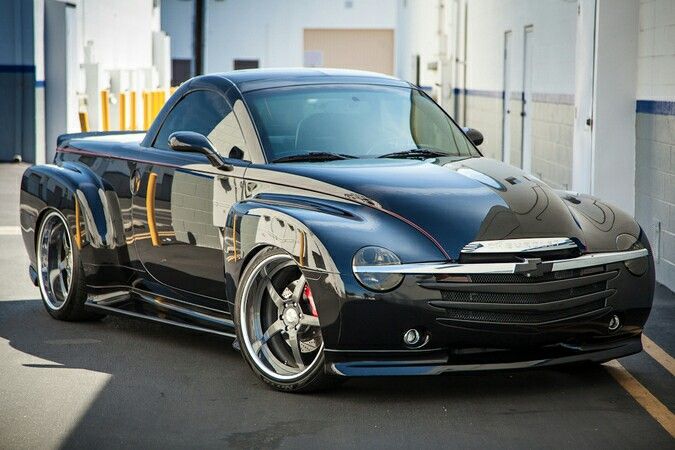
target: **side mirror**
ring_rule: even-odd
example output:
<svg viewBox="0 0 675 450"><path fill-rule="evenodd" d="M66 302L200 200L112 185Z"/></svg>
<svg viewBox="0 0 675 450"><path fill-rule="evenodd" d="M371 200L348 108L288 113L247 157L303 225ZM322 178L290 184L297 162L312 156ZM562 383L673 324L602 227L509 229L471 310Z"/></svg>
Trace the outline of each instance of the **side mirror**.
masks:
<svg viewBox="0 0 675 450"><path fill-rule="evenodd" d="M463 130L466 135L472 143L476 146L477 146L481 145L484 139L484 138L481 132L475 129L471 128L463 128Z"/></svg>
<svg viewBox="0 0 675 450"><path fill-rule="evenodd" d="M169 145L174 151L185 152L200 153L205 155L213 166L224 171L229 171L233 170L232 164L227 164L217 152L210 141L204 135L190 131L178 131L173 133L169 137Z"/></svg>

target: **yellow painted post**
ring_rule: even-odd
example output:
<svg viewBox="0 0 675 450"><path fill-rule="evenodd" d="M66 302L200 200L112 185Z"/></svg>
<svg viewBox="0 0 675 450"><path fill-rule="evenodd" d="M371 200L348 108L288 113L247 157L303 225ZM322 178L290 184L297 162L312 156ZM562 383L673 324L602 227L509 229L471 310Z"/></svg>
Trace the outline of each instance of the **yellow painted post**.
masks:
<svg viewBox="0 0 675 450"><path fill-rule="evenodd" d="M127 130L126 123L126 113L127 103L126 99L127 94L122 91L119 95L119 130L123 131Z"/></svg>
<svg viewBox="0 0 675 450"><path fill-rule="evenodd" d="M102 120L101 122L102 126L102 131L109 131L110 127L109 106L109 94L107 90L103 90L100 92Z"/></svg>
<svg viewBox="0 0 675 450"><path fill-rule="evenodd" d="M155 101L155 95L154 91L150 91L148 92L149 98L149 120L151 123L154 119Z"/></svg>
<svg viewBox="0 0 675 450"><path fill-rule="evenodd" d="M83 132L89 132L88 112L79 112L79 119L82 133Z"/></svg>
<svg viewBox="0 0 675 450"><path fill-rule="evenodd" d="M136 95L136 91L131 91L130 94L130 127L128 127L132 130L137 130L137 123L136 116L137 110Z"/></svg>
<svg viewBox="0 0 675 450"><path fill-rule="evenodd" d="M157 174L152 171L149 175L146 193L146 210L148 226L151 239L153 246L159 246L161 245L156 227L155 214L155 197Z"/></svg>
<svg viewBox="0 0 675 450"><path fill-rule="evenodd" d="M150 126L151 118L151 95L149 91L144 91L142 95L143 95L143 101L144 123L143 121L144 130L148 130Z"/></svg>
<svg viewBox="0 0 675 450"><path fill-rule="evenodd" d="M152 117L153 121L154 121L159 112L159 111L161 107L161 92L157 90L156 90L152 93L154 94L153 109L153 113Z"/></svg>
<svg viewBox="0 0 675 450"><path fill-rule="evenodd" d="M75 217L76 227L75 240L78 250L82 248L82 240L81 229L80 220L81 222L80 213L79 202L77 198L75 198Z"/></svg>

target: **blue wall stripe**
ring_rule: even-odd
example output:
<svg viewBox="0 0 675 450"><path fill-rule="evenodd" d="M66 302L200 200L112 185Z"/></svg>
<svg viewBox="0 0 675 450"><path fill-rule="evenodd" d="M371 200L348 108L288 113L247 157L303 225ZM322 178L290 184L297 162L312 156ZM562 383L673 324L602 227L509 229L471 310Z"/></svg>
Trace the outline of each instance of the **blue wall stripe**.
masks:
<svg viewBox="0 0 675 450"><path fill-rule="evenodd" d="M638 113L652 114L665 115L675 115L675 102L669 101L637 100L636 111Z"/></svg>
<svg viewBox="0 0 675 450"><path fill-rule="evenodd" d="M0 73L31 73L35 72L35 65L0 65Z"/></svg>

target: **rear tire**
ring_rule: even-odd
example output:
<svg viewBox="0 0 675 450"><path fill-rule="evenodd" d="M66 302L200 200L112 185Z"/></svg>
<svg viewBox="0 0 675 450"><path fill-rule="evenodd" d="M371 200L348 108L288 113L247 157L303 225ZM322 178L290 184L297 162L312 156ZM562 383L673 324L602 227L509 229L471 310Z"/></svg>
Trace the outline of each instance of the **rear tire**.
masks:
<svg viewBox="0 0 675 450"><path fill-rule="evenodd" d="M309 305L311 293L299 268L291 256L279 249L270 248L262 251L249 262L241 277L235 303L235 327L242 355L257 377L276 390L287 392L306 392L329 388L342 380L338 377L326 372L321 331L316 310Z"/></svg>
<svg viewBox="0 0 675 450"><path fill-rule="evenodd" d="M60 211L52 209L46 213L40 222L36 242L37 280L44 306L49 314L55 319L67 321L98 320L104 315L85 310L85 304L87 296L84 273L77 246L73 244L70 228L66 219Z"/></svg>

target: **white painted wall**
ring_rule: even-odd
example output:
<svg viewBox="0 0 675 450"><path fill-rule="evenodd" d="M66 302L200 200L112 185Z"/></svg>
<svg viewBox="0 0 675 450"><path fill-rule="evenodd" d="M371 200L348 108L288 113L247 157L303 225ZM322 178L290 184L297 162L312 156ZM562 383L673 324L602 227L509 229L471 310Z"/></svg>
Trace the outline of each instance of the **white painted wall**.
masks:
<svg viewBox="0 0 675 450"><path fill-rule="evenodd" d="M636 107L635 88L637 81L637 70L635 62L637 58L638 10L637 0L597 0L595 81L594 90L593 159L592 193L602 199L617 205L633 215L635 204L635 184L622 180L635 180L635 135Z"/></svg>
<svg viewBox="0 0 675 450"><path fill-rule="evenodd" d="M675 101L675 0L641 0L639 10L638 63L637 98L655 100Z"/></svg>
<svg viewBox="0 0 675 450"><path fill-rule="evenodd" d="M233 70L233 59L260 59L260 67L290 67L303 65L303 28L339 28L394 29L396 25L396 0L355 0L351 2L331 0L233 0L223 1L209 0L206 5L204 67L204 73ZM349 3L351 8L345 7Z"/></svg>
<svg viewBox="0 0 675 450"><path fill-rule="evenodd" d="M168 34L171 39L171 58L176 59L193 59L193 37L194 9L195 7L194 0L162 0L161 7L161 28Z"/></svg>
<svg viewBox="0 0 675 450"><path fill-rule="evenodd" d="M440 61L442 52L446 49L441 48L441 44L444 40L439 38L439 31L446 32L445 16L439 13L440 0L398 0L397 5L398 11L396 35L397 76L412 82L416 82L416 55L420 54L420 86L435 87L441 80L441 65L439 64L437 70L429 70L428 63Z"/></svg>
<svg viewBox="0 0 675 450"><path fill-rule="evenodd" d="M120 69L138 69L152 66L152 32L160 30L159 11L153 8L153 0L116 0L112 2L105 0L68 0L76 5L78 17L79 36L78 40L82 43L78 56L79 61L84 62L84 52L83 48L89 41L93 42L95 60L100 63L103 70Z"/></svg>
<svg viewBox="0 0 675 450"><path fill-rule="evenodd" d="M532 85L534 93L567 94L574 94L575 78L574 73L577 5L575 1L555 0L468 0L467 88L472 89L497 91L502 89L502 66L504 34L508 29L512 31L513 62L522 62L524 28L532 24L534 28L533 78ZM512 89L522 91L522 63L515 63L512 69Z"/></svg>

